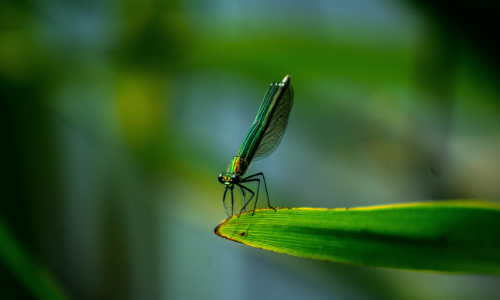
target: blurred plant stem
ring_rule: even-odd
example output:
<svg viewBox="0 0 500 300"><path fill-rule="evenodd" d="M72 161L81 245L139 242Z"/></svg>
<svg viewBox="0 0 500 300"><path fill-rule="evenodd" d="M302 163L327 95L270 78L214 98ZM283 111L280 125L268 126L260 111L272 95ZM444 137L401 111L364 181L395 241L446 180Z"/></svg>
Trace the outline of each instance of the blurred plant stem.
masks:
<svg viewBox="0 0 500 300"><path fill-rule="evenodd" d="M434 113L427 115L427 124L419 122L422 127L415 128L419 132L426 132L431 128L433 138L428 148L421 151L428 156L418 160L416 167L418 174L422 174L420 178L423 190L428 190L427 199L454 199L465 195L456 195L453 188L448 183L450 172L446 169L452 159L450 152L451 129L454 105L456 101L456 86L455 86L460 59L461 45L459 38L447 24L431 19L423 33L422 41L415 60L415 81L416 89L424 94L418 98L424 101L423 106Z"/></svg>

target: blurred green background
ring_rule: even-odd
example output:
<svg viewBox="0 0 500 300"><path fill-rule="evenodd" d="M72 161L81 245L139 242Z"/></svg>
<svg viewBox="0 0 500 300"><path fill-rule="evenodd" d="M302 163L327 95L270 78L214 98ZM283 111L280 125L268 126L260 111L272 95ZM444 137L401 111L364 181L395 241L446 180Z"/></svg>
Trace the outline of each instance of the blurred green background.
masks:
<svg viewBox="0 0 500 300"><path fill-rule="evenodd" d="M296 93L286 136L274 154L254 164L248 173L265 172L272 205L286 207L347 207L459 198L480 198L500 202L500 65L498 35L500 6L496 2L474 1L447 2L378 0L336 1L155 1L71 1L53 0L23 1L3 0L0 6L0 222L29 256L45 269L71 299L499 299L500 278L476 275L448 275L353 266L293 257L252 248L217 237L212 230L226 215L222 205L223 188L217 181L218 174L226 169L251 125L267 86L289 74ZM0 262L0 299L37 299L13 269L5 254Z"/></svg>

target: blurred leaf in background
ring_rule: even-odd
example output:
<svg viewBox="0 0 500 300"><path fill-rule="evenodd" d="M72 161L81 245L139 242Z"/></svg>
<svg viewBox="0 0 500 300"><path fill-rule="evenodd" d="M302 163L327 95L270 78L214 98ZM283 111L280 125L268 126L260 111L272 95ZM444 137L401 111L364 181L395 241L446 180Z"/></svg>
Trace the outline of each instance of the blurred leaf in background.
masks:
<svg viewBox="0 0 500 300"><path fill-rule="evenodd" d="M285 138L273 156L252 165L252 170L265 172L271 201L278 206L348 207L455 198L500 199L500 126L498 50L494 40L499 6L493 2L447 2L372 0L346 1L86 1L1 1L0 5L0 218L31 259L50 272L65 293L75 299L333 299L495 299L500 292L497 277L443 275L347 266L280 255L229 243L213 234L213 228L225 215L221 201L223 190L216 178L237 151L254 118L267 85L290 74L294 79L295 101ZM0 289L4 299L37 299L5 261L0 262Z"/></svg>

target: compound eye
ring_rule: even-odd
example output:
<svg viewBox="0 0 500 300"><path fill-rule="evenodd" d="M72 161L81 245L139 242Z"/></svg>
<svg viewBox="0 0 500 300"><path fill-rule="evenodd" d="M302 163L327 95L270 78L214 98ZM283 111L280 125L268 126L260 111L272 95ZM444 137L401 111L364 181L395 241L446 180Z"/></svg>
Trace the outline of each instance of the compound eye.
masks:
<svg viewBox="0 0 500 300"><path fill-rule="evenodd" d="M236 184L239 183L240 183L241 179L240 175L238 174L233 174L231 177L231 182Z"/></svg>
<svg viewBox="0 0 500 300"><path fill-rule="evenodd" d="M219 173L218 179L220 183L224 183L223 179L224 177L222 173L220 175Z"/></svg>

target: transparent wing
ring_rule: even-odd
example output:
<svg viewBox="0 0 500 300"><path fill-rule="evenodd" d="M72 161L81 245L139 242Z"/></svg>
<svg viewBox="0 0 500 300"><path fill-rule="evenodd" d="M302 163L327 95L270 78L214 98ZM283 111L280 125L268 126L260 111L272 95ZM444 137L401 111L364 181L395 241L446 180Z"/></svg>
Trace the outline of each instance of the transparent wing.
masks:
<svg viewBox="0 0 500 300"><path fill-rule="evenodd" d="M293 103L294 94L292 86L289 83L278 99L277 106L269 123L269 125L265 132L261 142L254 155L253 162L264 158L270 155L279 145L285 132Z"/></svg>

